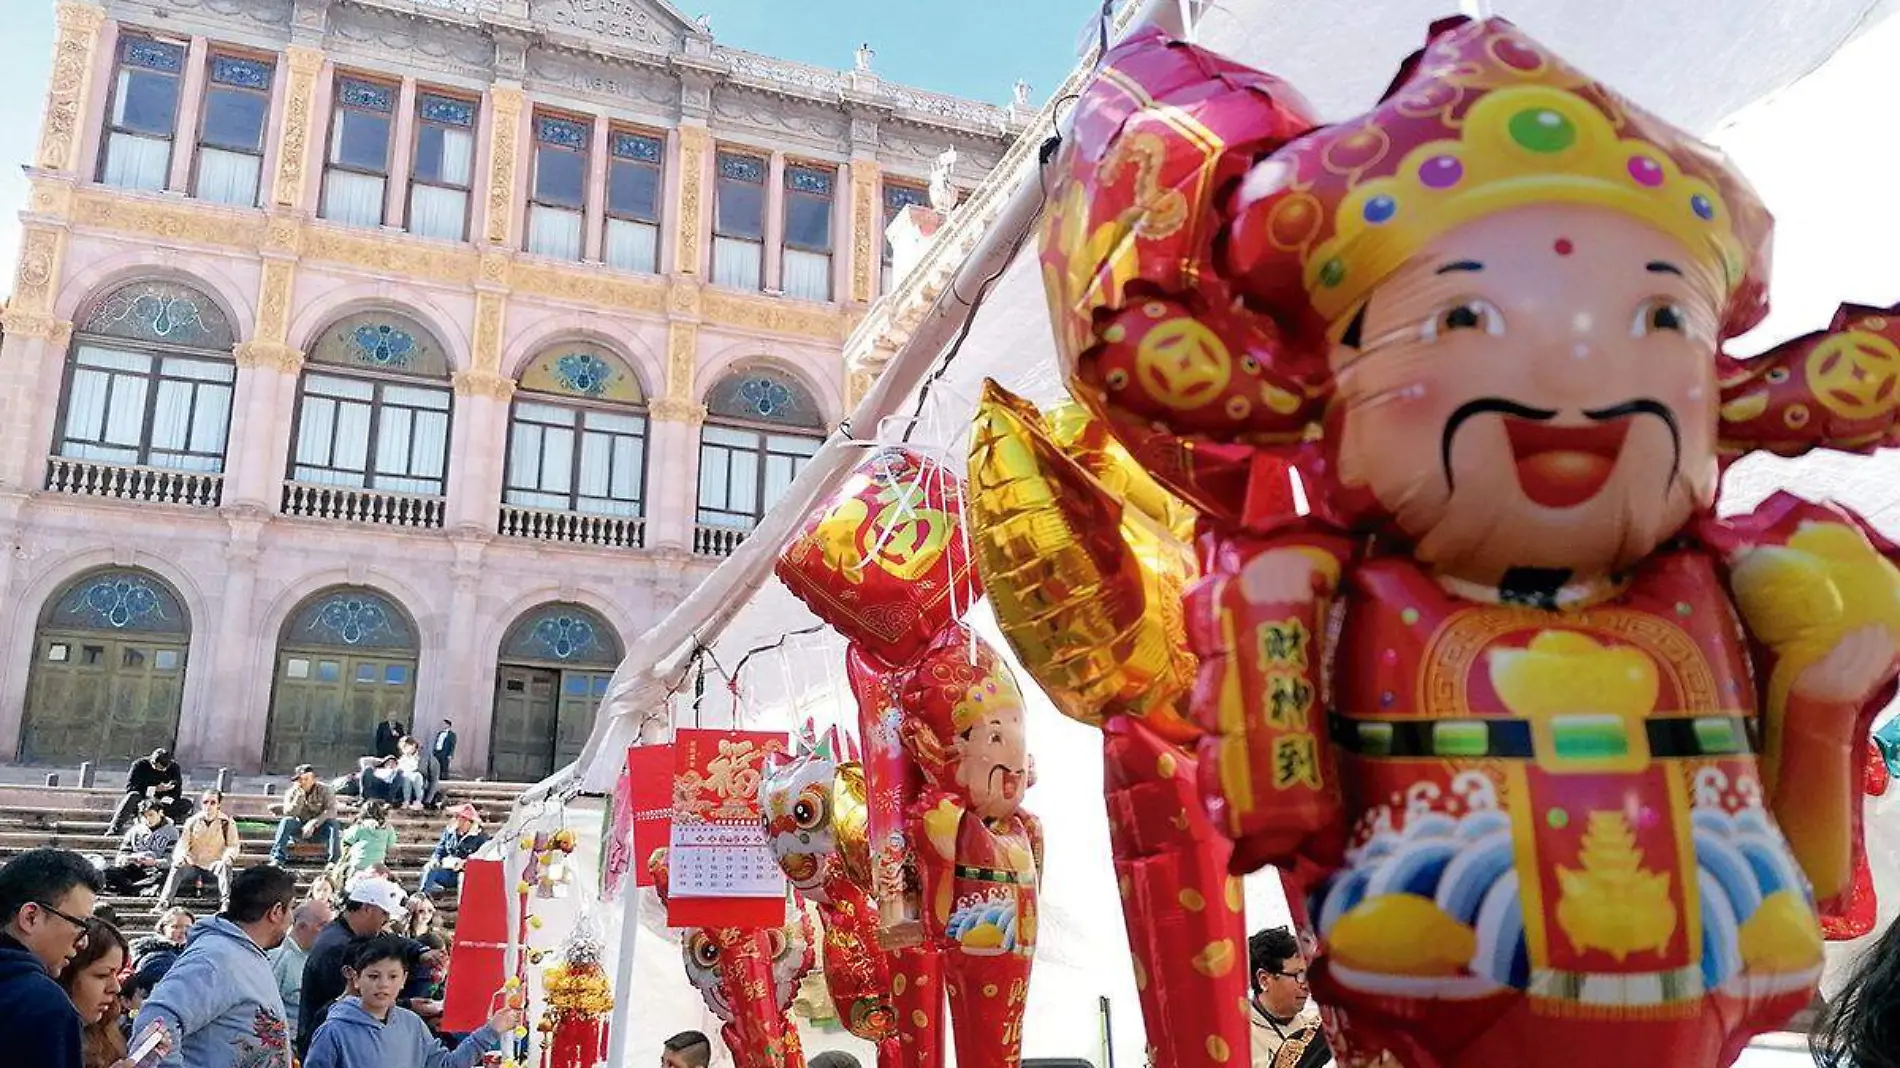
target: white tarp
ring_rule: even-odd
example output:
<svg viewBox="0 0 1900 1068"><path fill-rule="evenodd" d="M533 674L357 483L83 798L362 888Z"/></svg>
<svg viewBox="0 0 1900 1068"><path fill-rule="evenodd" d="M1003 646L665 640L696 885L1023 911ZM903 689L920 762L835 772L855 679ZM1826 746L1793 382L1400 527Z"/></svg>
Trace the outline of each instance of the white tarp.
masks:
<svg viewBox="0 0 1900 1068"><path fill-rule="evenodd" d="M1824 323L1839 300L1889 304L1900 292L1900 214L1887 210L1887 165L1900 150L1877 126L1878 105L1900 94L1900 24L1882 21L1895 0L1722 0L1602 0L1589 4L1528 0L1491 6L1593 73L1675 121L1705 133L1733 113L1716 136L1750 174L1779 219L1773 318L1739 347L1750 352ZM783 728L806 716L851 723L850 702L841 681L841 645L830 633L798 637L748 663L735 702L719 673L735 671L743 653L815 622L770 576L772 559L800 514L862 456L863 446L839 435L800 478L786 502L689 600L630 649L577 773L592 792L610 789L625 745L637 737L664 738L668 722ZM1028 801L1049 828L1045 913L1025 1036L1026 1056L1081 1056L1103 1064L1096 1036L1096 998L1112 999L1116 1064L1141 1065L1144 1043L1109 861L1096 733L1061 718L1040 699L1031 702L1030 731L1041 779ZM1328 115L1343 116L1368 107L1444 6L1413 0L1355 5L1223 0L1201 11L1199 42L1289 77ZM1062 395L1040 280L1030 249L1008 261L1008 246L1037 205L1038 187L1025 181L953 288L968 299L984 276L1008 263L913 430L913 442L960 468L977 385L987 375L1040 403ZM1737 470L1729 503L1750 505L1778 484L1842 498L1900 537L1900 481L1892 461L1828 458L1748 463ZM632 1013L625 1065L651 1065L668 1033L704 1022L663 934L642 925L634 980L621 995ZM912 411L911 394L963 317L961 304L946 296L852 418L856 435L891 437L908 425L885 417ZM1284 917L1284 903L1271 876L1248 880L1249 927ZM718 661L700 702L683 671L697 642ZM969 618L1001 649L981 604ZM1150 2L1155 14L1176 18L1176 0ZM611 941L622 933L616 913L601 913ZM848 1045L820 1036L807 1051Z"/></svg>

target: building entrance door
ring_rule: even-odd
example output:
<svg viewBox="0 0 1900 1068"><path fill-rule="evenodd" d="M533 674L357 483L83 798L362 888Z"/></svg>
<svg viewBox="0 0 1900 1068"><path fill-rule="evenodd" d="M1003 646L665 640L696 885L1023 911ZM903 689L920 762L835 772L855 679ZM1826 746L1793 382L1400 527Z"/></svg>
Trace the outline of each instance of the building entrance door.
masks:
<svg viewBox="0 0 1900 1068"><path fill-rule="evenodd" d="M356 771L359 757L373 755L375 727L390 716L412 731L418 660L417 634L407 614L379 591L343 586L312 596L293 612L278 641L264 759L267 771L286 772L303 763L311 763L324 779Z"/></svg>
<svg viewBox="0 0 1900 1068"><path fill-rule="evenodd" d="M20 761L65 763L89 760L118 767L157 748L174 745L182 701L190 623L176 595L154 574L128 569L93 573L71 583L48 604L36 634L18 754Z"/></svg>
<svg viewBox="0 0 1900 1068"><path fill-rule="evenodd" d="M593 612L576 604L549 604L530 611L512 626L502 643L491 733L489 774L501 781L538 781L578 755L592 729L598 709L620 657L619 641L609 625Z"/></svg>

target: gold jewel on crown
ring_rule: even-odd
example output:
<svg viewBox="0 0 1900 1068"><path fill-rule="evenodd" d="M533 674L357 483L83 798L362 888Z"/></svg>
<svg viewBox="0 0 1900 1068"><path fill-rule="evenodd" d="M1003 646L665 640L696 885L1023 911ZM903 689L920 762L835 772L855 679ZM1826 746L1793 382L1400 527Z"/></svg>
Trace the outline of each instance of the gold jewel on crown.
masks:
<svg viewBox="0 0 1900 1068"><path fill-rule="evenodd" d="M1289 191L1275 207L1268 227L1274 244L1289 253L1303 250L1303 283L1317 313L1334 324L1356 308L1373 287L1442 232L1515 206L1554 201L1603 206L1640 219L1677 238L1691 254L1704 259L1731 293L1747 271L1747 259L1723 197L1712 183L1684 172L1668 151L1646 140L1622 137L1603 111L1578 94L1548 85L1521 85L1492 89L1468 109L1455 136L1412 147L1392 174L1350 184L1335 209L1332 234L1314 246L1323 224L1323 202L1310 191Z"/></svg>

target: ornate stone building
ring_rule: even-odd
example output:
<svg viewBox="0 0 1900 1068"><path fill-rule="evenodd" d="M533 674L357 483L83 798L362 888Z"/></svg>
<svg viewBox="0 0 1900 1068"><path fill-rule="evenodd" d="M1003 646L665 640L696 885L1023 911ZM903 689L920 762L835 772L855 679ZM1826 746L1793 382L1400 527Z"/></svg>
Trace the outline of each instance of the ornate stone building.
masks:
<svg viewBox="0 0 1900 1068"><path fill-rule="evenodd" d="M1030 117L1024 98L1004 109L883 82L867 48L841 73L731 49L662 0L107 0L105 6L60 0L56 51L0 358L0 612L0 755L31 761L118 760L170 743L189 766L352 768L384 713L430 733L447 717L461 734L454 774L536 778L579 745L624 643L672 607L763 513L866 383L845 373L842 344L892 282L884 229L892 215L925 198L934 160L955 158L952 184L975 187Z"/></svg>

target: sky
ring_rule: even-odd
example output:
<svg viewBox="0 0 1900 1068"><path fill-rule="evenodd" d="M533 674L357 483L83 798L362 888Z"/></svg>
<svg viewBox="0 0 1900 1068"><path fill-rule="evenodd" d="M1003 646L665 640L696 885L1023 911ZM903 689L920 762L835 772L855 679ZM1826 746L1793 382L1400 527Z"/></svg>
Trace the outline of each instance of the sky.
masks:
<svg viewBox="0 0 1900 1068"><path fill-rule="evenodd" d="M689 16L710 15L716 39L732 46L841 70L851 67L857 46L868 42L875 52L874 69L893 82L1005 104L1017 79L1028 80L1038 103L1073 69L1080 40L1099 4L1094 0L817 0L799 6L802 18L789 18L783 0L686 0L676 5ZM18 214L28 186L21 171L34 149L51 58L54 23L52 0L0 0L5 30L0 39L0 118L0 293L11 291L19 231Z"/></svg>

